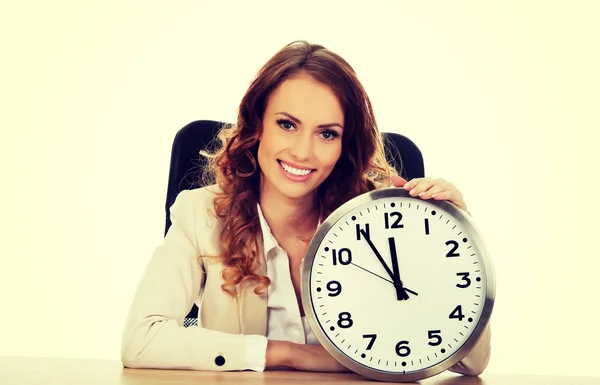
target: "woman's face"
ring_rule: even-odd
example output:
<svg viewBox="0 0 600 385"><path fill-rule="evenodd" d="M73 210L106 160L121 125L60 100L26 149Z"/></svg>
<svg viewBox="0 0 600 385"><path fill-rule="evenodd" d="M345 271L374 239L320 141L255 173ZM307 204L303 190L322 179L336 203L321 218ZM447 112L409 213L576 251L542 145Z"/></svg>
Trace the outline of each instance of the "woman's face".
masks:
<svg viewBox="0 0 600 385"><path fill-rule="evenodd" d="M321 183L325 181L332 171L341 154L344 117L342 106L329 86L318 82L308 75L303 74L286 79L270 96L263 118L263 127L258 149L258 160L261 171L261 192L275 192L284 197L294 199L301 198L313 193Z"/></svg>

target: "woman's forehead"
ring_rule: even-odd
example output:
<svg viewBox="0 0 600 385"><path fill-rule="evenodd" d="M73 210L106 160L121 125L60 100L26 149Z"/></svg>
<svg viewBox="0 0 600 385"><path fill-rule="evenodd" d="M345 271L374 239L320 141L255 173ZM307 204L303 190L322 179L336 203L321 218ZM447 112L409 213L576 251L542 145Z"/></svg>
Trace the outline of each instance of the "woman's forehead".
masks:
<svg viewBox="0 0 600 385"><path fill-rule="evenodd" d="M285 112L294 116L304 122L320 124L329 123L338 123L343 126L344 115L342 105L333 91L328 85L317 81L313 78L307 75L290 77L285 80L274 90L269 99L267 107L267 113L271 115L280 112Z"/></svg>

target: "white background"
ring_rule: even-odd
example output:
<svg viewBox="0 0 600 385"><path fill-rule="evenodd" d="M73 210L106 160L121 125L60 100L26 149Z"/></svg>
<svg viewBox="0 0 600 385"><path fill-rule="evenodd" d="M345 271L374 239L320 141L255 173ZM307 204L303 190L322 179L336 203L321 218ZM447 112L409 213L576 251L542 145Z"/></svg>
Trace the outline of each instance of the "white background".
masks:
<svg viewBox="0 0 600 385"><path fill-rule="evenodd" d="M380 129L407 135L423 150L427 176L444 177L459 187L493 254L498 282L496 307L493 316L493 353L488 372L597 375L596 360L600 341L597 318L599 253L598 248L598 139L600 99L598 1L409 2L395 1L294 2L232 1L23 1L0 8L1 69L0 74L1 182L0 355L103 358L119 359L121 329L140 276L164 231L164 209L171 143L177 130L195 119L235 120L240 99L258 68L284 45L299 38L322 44L349 60L371 97Z"/></svg>

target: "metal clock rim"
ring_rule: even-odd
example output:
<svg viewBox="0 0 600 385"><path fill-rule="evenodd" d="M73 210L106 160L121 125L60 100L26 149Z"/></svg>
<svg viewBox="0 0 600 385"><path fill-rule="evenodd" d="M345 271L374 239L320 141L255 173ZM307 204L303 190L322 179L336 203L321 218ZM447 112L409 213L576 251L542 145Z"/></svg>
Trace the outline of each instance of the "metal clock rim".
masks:
<svg viewBox="0 0 600 385"><path fill-rule="evenodd" d="M412 382L431 377L440 373L454 365L470 352L481 336L490 319L495 300L495 273L488 248L480 232L469 215L455 205L445 201L428 200L427 202L436 206L458 219L469 232L483 259L486 279L486 294L482 312L479 320L471 335L477 338L469 337L465 343L450 357L431 367L415 373L403 374L398 372L394 373L379 370L367 367L353 360L338 350L323 331L318 321L311 301L310 288L310 274L316 254L323 240L333 226L348 212L364 204L383 198L410 198L420 202L422 199L410 195L406 190L394 187L376 189L360 195L350 200L339 207L325 219L315 234L308 247L303 264L301 286L302 305L309 324L316 338L321 344L335 359L354 372L376 380L390 382Z"/></svg>

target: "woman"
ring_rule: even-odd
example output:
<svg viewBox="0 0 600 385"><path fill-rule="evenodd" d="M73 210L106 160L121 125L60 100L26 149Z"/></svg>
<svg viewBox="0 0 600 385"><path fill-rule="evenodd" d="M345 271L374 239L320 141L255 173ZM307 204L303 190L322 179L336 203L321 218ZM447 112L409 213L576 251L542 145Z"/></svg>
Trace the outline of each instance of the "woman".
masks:
<svg viewBox="0 0 600 385"><path fill-rule="evenodd" d="M170 210L172 224L161 246L156 249L138 287L123 334L121 359L126 367L207 370L261 370L274 367L287 367L310 371L347 371L316 340L304 318L300 297L300 270L308 245L320 222L344 202L379 186L403 187L424 199L445 199L467 210L459 190L442 179L420 178L407 183L388 166L369 99L353 70L342 58L321 46L295 41L283 48L264 65L241 101L237 125L220 131L221 147L215 154L203 154L210 158L209 170L216 183L203 188L181 191ZM487 364L490 349L489 329L473 350L451 370L470 375L479 375ZM195 302L200 305L199 326L183 327L183 318Z"/></svg>

